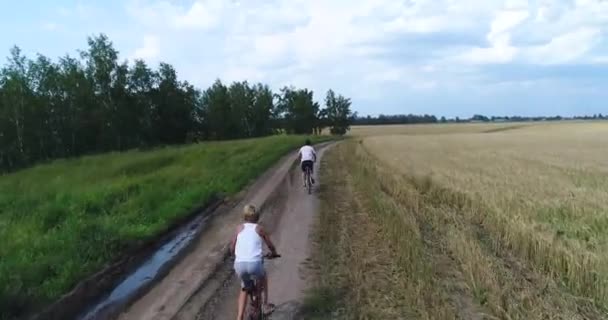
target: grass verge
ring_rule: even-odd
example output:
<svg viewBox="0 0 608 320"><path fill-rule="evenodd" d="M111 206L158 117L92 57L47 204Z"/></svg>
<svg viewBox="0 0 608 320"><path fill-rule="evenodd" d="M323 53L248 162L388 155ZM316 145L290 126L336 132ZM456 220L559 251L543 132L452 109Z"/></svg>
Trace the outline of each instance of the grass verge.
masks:
<svg viewBox="0 0 608 320"><path fill-rule="evenodd" d="M303 136L274 136L266 138L224 142L212 142L187 146L165 148L149 152L125 152L58 161L0 177L0 304L0 319L17 319L30 312L38 310L66 293L82 279L101 269L107 263L121 257L123 253L164 232L167 226L196 206L207 202L214 193L234 194L289 151L302 144Z"/></svg>
<svg viewBox="0 0 608 320"><path fill-rule="evenodd" d="M428 272L434 260L425 256L426 244L410 208L404 207L386 195L370 167L361 167L360 159L352 157L355 146L351 140L338 145L326 153L321 170L321 205L319 219L314 233L315 245L313 260L316 272L314 287L310 291L303 307L304 319L390 319L413 318L430 319L445 318L454 313L440 284L436 283L433 274Z"/></svg>

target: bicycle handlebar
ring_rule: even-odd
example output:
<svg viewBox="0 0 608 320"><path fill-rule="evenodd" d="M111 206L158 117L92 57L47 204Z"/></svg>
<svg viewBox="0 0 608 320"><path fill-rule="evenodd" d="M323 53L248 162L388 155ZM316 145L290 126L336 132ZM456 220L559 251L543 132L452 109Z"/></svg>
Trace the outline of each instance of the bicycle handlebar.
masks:
<svg viewBox="0 0 608 320"><path fill-rule="evenodd" d="M269 259L273 259L281 257L281 255L280 254L276 254L268 253L264 255L264 258Z"/></svg>

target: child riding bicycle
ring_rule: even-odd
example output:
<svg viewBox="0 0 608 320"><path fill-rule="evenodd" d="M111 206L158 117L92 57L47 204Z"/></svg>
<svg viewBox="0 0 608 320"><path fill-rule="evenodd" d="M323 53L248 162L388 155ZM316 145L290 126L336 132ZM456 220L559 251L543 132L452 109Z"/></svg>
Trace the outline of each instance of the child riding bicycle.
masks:
<svg viewBox="0 0 608 320"><path fill-rule="evenodd" d="M263 298L263 312L266 314L273 312L274 305L268 303L268 285L267 276L263 264L263 247L262 242L266 243L270 251L272 256L278 256L275 248L268 235L262 227L258 224L259 216L255 206L251 205L244 206L243 215L244 223L239 225L233 238L231 247L232 252L235 256L234 269L241 281L241 290L238 300L238 311L237 320L243 320L244 312L247 300L247 294L244 290L245 284L252 276L255 277L262 288Z"/></svg>

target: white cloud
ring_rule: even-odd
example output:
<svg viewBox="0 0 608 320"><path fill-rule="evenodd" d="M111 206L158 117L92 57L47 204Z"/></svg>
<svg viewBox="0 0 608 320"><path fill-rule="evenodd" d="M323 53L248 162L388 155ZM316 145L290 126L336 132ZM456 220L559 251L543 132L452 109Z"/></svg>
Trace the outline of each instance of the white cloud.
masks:
<svg viewBox="0 0 608 320"><path fill-rule="evenodd" d="M201 1L196 1L189 10L182 14L177 14L174 18L174 23L177 28L207 29L217 26L220 19L219 13L222 9L222 1L203 2Z"/></svg>
<svg viewBox="0 0 608 320"><path fill-rule="evenodd" d="M604 56L595 56L590 59L590 63L595 64L608 64L608 55Z"/></svg>
<svg viewBox="0 0 608 320"><path fill-rule="evenodd" d="M491 24L490 30L486 37L489 45L472 47L457 56L453 61L477 64L501 64L513 62L529 64L538 64L542 65L591 62L595 59L588 55L591 51L605 40L603 33L608 26L608 2L592 0L576 0L572 2L557 0L541 0L536 7L530 6L524 1L509 4L507 9L498 12Z"/></svg>
<svg viewBox="0 0 608 320"><path fill-rule="evenodd" d="M169 29L177 31L184 30L206 30L218 26L222 13L225 8L224 2L219 0L205 1L200 0L192 2L192 4L188 6L179 5L173 2L165 0L154 1L134 0L127 5L127 12L140 23L149 28L162 29Z"/></svg>
<svg viewBox="0 0 608 320"><path fill-rule="evenodd" d="M501 10L496 15L491 24L490 30L486 37L490 45L489 47L479 47L471 48L469 52L463 53L458 59L466 62L486 64L487 63L504 63L512 61L515 57L519 50L511 44L511 30L519 25L526 20L529 16L528 10Z"/></svg>
<svg viewBox="0 0 608 320"><path fill-rule="evenodd" d="M604 3L594 0L414 0L405 1L383 0L273 0L269 1L203 0L129 0L127 11L134 36L144 40L140 48L132 48L133 56L157 61L161 59L175 65L180 75L202 87L209 85L214 79L262 81L276 88L286 85L306 86L322 93L331 87L363 100L374 94L379 97L388 90L437 90L448 88L456 93L463 87L473 88L485 83L486 79L504 75L487 73L493 65L514 66L591 63L606 64L608 53L599 49L608 45L603 35L608 27L608 0ZM504 83L526 84L512 87L533 87L538 83L525 79L504 79Z"/></svg>
<svg viewBox="0 0 608 320"><path fill-rule="evenodd" d="M160 40L157 36L151 35L147 35L143 37L143 42L142 46L135 50L131 57L134 59L141 59L149 61L156 61L159 57L161 52L160 45Z"/></svg>
<svg viewBox="0 0 608 320"><path fill-rule="evenodd" d="M477 64L507 63L512 61L518 52L518 48L514 47L510 44L510 36L508 35L502 35L493 39L491 47L484 48L480 47L473 48L458 57L457 60Z"/></svg>
<svg viewBox="0 0 608 320"><path fill-rule="evenodd" d="M529 16L529 10L502 10L497 13L492 23L490 32L487 37L490 42L495 38L507 33L512 29L516 27L526 20Z"/></svg>
<svg viewBox="0 0 608 320"><path fill-rule="evenodd" d="M596 45L601 39L601 31L596 28L583 27L577 30L563 34L552 39L547 43L543 45L528 48L526 55L531 62L539 64L552 64L565 63L577 59L586 53Z"/></svg>

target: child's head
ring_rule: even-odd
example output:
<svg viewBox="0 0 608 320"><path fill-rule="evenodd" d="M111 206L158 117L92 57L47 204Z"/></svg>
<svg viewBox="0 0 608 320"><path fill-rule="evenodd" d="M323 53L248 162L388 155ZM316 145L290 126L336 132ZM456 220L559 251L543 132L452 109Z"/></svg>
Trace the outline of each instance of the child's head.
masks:
<svg viewBox="0 0 608 320"><path fill-rule="evenodd" d="M259 214L256 209L257 208L253 205L249 204L244 207L243 213L243 217L246 222L253 223L257 223L259 219Z"/></svg>

